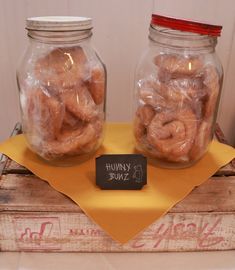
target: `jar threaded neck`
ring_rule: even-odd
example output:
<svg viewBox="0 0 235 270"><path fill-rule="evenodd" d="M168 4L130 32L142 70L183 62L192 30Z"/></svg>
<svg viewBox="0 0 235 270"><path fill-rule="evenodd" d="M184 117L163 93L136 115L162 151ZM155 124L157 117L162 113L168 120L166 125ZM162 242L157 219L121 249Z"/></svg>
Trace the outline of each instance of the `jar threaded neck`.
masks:
<svg viewBox="0 0 235 270"><path fill-rule="evenodd" d="M92 29L86 29L88 30L72 31L48 31L28 30L28 37L39 42L48 43L66 43L77 42L82 41L88 39L92 36Z"/></svg>
<svg viewBox="0 0 235 270"><path fill-rule="evenodd" d="M203 50L207 52L210 51L214 51L217 43L217 38L212 36L196 34L196 33L185 32L168 28L161 27L153 25L150 25L149 32L149 39L154 43L156 43L161 46L180 50L186 50L187 48L193 51L194 50L199 51L197 50L203 51Z"/></svg>

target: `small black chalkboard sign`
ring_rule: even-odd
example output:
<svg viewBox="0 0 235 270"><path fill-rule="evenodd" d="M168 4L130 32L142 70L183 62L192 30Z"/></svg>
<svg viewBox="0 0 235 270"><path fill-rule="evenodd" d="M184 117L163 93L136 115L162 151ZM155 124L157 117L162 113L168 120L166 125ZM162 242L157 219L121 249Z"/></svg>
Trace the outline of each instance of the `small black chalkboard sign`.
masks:
<svg viewBox="0 0 235 270"><path fill-rule="evenodd" d="M108 154L106 155L102 155L96 159L96 183L101 189L120 190L135 190L140 189L147 184L147 158L140 154Z"/></svg>

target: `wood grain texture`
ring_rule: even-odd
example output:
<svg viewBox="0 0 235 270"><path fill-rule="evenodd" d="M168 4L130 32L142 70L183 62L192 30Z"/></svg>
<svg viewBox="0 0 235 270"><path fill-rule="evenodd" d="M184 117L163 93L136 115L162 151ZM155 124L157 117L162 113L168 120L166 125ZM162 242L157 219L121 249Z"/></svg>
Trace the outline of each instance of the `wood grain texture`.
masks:
<svg viewBox="0 0 235 270"><path fill-rule="evenodd" d="M162 218L155 222L135 238L127 243L122 245L113 240L101 229L95 224L90 221L83 213L33 212L7 212L0 215L0 250L5 251L58 252L144 252L175 251L187 251L226 250L235 249L235 241L234 237L235 231L235 217L234 213L223 213L219 212L211 213L169 213Z"/></svg>
<svg viewBox="0 0 235 270"><path fill-rule="evenodd" d="M38 211L42 212L49 211L74 212L81 212L79 207L67 197L56 191L45 182L32 175L18 175L10 174L8 175L3 175L0 182L0 211ZM213 177L195 189L183 200L169 211L173 213L177 212L181 213L190 212L206 212L221 211L228 212L235 211L235 205L234 201L235 193L235 176L231 176L229 177Z"/></svg>
<svg viewBox="0 0 235 270"><path fill-rule="evenodd" d="M27 169L23 167L14 161L12 161L8 159L3 167L3 174L31 174L31 172ZM235 168L233 164L231 162L223 167L215 173L215 176L231 176L235 174Z"/></svg>

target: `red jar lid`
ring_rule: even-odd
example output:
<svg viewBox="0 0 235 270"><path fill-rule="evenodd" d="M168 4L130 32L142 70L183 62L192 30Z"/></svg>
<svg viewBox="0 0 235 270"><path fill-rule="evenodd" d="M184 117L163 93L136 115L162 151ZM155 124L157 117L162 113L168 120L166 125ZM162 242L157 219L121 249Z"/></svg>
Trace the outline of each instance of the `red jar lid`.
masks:
<svg viewBox="0 0 235 270"><path fill-rule="evenodd" d="M180 19L153 14L152 13L152 17L151 24L165 27L177 30L196 33L203 35L218 36L220 36L222 28L222 26L216 25L207 24L198 22Z"/></svg>

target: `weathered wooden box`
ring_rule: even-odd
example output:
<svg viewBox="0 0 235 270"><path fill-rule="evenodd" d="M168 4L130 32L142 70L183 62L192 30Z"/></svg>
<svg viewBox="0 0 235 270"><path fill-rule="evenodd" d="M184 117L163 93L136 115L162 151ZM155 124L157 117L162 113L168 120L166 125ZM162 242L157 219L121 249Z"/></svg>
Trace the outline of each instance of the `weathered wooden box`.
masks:
<svg viewBox="0 0 235 270"><path fill-rule="evenodd" d="M2 175L0 181L0 251L71 252L132 252L185 251L214 250L224 250L235 249L235 168L233 162L223 168L202 185L196 188L182 201L172 208L170 212L150 226L136 238L124 245L115 242L100 228L89 219L74 202L52 188L45 182L39 179L27 170L7 158L2 164ZM219 139L223 140L218 129Z"/></svg>

